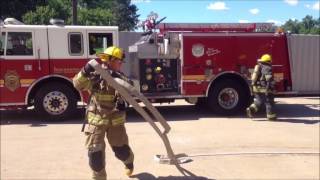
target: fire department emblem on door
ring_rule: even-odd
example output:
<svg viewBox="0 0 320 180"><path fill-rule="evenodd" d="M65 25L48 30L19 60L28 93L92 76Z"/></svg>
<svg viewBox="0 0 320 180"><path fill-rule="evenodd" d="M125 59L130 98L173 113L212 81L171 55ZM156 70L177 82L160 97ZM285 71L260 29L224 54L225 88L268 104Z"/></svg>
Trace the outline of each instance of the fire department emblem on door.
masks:
<svg viewBox="0 0 320 180"><path fill-rule="evenodd" d="M18 88L20 87L20 78L17 72L13 70L10 70L6 72L4 78L4 83L5 87L9 89L9 90L13 92L14 91Z"/></svg>
<svg viewBox="0 0 320 180"><path fill-rule="evenodd" d="M192 52L193 56L198 57L200 57L204 55L204 46L201 44L194 44L192 47Z"/></svg>

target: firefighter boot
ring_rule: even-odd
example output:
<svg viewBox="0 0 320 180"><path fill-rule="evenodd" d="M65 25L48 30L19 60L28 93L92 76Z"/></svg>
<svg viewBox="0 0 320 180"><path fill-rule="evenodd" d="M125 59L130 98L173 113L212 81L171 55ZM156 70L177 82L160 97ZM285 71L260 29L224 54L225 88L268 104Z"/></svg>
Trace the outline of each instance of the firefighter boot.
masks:
<svg viewBox="0 0 320 180"><path fill-rule="evenodd" d="M130 164L126 164L125 167L125 173L129 178L133 173L134 168L133 163L128 163Z"/></svg>
<svg viewBox="0 0 320 180"><path fill-rule="evenodd" d="M267 115L267 119L271 121L273 121L277 120L277 117L275 113L270 114L272 113L268 114Z"/></svg>
<svg viewBox="0 0 320 180"><path fill-rule="evenodd" d="M253 118L253 116L252 111L250 107L249 106L246 110L247 115L249 118Z"/></svg>

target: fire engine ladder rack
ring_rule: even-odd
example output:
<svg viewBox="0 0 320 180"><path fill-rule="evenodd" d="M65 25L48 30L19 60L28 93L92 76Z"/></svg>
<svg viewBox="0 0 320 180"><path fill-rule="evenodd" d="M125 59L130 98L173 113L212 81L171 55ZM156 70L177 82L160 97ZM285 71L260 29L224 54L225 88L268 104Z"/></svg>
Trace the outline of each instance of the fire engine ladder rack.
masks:
<svg viewBox="0 0 320 180"><path fill-rule="evenodd" d="M103 79L107 81L108 84L118 91L123 98L130 104L131 104L136 111L149 123L161 138L165 146L167 152L167 156L165 155L156 155L155 158L156 161L162 164L174 164L181 173L185 175L190 174L188 175L193 175L192 173L186 170L180 166L180 163L191 161L188 158L175 156L169 141L167 134L171 129L168 123L155 107L148 101L148 99L136 90L135 91L134 87L125 81L119 78L113 78L108 71L105 71L97 61L93 59L88 62L96 71L96 72L100 74ZM164 130L165 131L161 131L160 129L154 121L155 119L160 123ZM141 107L137 101L139 100L144 104L148 111ZM136 97L137 99L133 98Z"/></svg>
<svg viewBox="0 0 320 180"><path fill-rule="evenodd" d="M271 28L273 24L271 23L160 23L157 27L162 33L165 32L169 31L186 32L252 32L270 29Z"/></svg>

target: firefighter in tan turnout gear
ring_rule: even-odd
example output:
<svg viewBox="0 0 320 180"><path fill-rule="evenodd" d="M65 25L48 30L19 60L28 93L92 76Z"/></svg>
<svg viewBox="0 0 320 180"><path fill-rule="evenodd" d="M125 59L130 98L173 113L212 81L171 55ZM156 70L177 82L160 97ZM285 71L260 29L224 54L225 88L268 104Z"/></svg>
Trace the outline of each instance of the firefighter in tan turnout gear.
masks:
<svg viewBox="0 0 320 180"><path fill-rule="evenodd" d="M264 102L265 102L267 119L270 120L276 120L276 115L273 111L274 101L274 93L273 95L274 84L272 70L272 57L268 54L263 54L259 60L258 58L258 64L255 66L254 71L251 77L254 96L254 102L246 109L247 115L248 117L252 118L254 113L256 113L259 109Z"/></svg>
<svg viewBox="0 0 320 180"><path fill-rule="evenodd" d="M117 91L108 85L95 71L91 65L87 63L77 75L73 79L74 86L79 90L86 90L90 93L89 103L87 108L86 117L88 124L85 129L86 141L86 146L88 150L89 164L93 172L92 179L106 179L105 160L105 142L104 138L106 137L116 157L124 163L126 175L131 176L133 172L133 165L134 155L128 143L128 138L124 124L126 117L125 109L126 107L126 103L117 92ZM109 71L112 75L115 73L119 73L122 62L123 64L124 55L122 50L117 47L113 46L103 50L105 52L97 55L100 59L102 63L102 67Z"/></svg>

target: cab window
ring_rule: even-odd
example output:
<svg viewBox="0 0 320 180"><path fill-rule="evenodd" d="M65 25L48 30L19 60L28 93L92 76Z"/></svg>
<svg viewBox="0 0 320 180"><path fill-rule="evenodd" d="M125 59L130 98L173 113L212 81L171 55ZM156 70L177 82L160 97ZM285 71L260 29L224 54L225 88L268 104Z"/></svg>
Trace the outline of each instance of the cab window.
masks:
<svg viewBox="0 0 320 180"><path fill-rule="evenodd" d="M21 56L32 56L33 54L33 50L32 33L30 32L8 32L6 54L8 56L16 55Z"/></svg>
<svg viewBox="0 0 320 180"><path fill-rule="evenodd" d="M113 45L112 33L89 33L89 53L90 55L94 55L101 52L106 48Z"/></svg>
<svg viewBox="0 0 320 180"><path fill-rule="evenodd" d="M5 32L2 32L0 36L0 55L4 55L4 51L5 39Z"/></svg>
<svg viewBox="0 0 320 180"><path fill-rule="evenodd" d="M69 54L72 55L83 55L83 41L82 34L80 33L70 33L68 34L69 38L68 37L69 41Z"/></svg>

